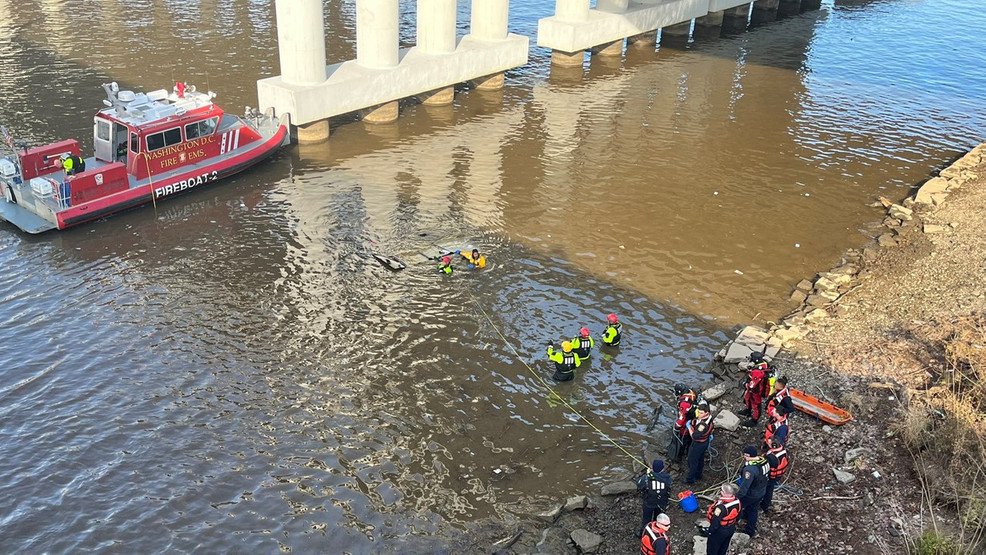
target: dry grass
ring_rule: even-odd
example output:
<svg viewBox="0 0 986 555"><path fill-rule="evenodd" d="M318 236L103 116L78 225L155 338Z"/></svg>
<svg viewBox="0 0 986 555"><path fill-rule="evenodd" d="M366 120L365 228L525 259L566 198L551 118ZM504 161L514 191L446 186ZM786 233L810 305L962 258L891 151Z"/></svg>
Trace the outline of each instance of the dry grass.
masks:
<svg viewBox="0 0 986 555"><path fill-rule="evenodd" d="M931 529L924 528L910 540L908 549L913 555L970 554L981 553L986 544L986 464L986 340L986 319L978 316L956 320L943 330L936 347L940 348L947 363L947 371L940 377L941 385L929 390L929 394L907 408L899 425L899 431L911 451L922 483L925 507L931 512ZM954 508L960 519L959 532L951 536L938 529L934 511L943 505Z"/></svg>

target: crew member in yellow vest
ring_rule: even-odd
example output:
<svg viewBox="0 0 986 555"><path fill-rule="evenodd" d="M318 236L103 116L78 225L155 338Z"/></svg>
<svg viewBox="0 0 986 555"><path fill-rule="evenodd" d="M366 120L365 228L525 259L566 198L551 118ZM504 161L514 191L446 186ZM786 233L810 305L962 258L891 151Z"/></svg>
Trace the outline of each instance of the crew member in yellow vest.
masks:
<svg viewBox="0 0 986 555"><path fill-rule="evenodd" d="M594 346L594 341L590 334L590 331L585 327L581 327L579 331L579 336L570 341L574 351L581 359L588 359L591 355L591 351Z"/></svg>
<svg viewBox="0 0 986 555"><path fill-rule="evenodd" d="M451 264L451 257L446 255L442 257L440 265L438 267L439 272L441 272L447 275L452 275L453 271L453 268Z"/></svg>
<svg viewBox="0 0 986 555"><path fill-rule="evenodd" d="M477 249L473 249L471 253L456 251L459 254L465 259L470 269L480 269L485 268L486 264L485 256L481 255Z"/></svg>
<svg viewBox="0 0 986 555"><path fill-rule="evenodd" d="M605 345L614 346L619 346L621 339L621 329L622 325L618 322L618 318L616 314L609 314L607 317L607 321L608 325L603 334L602 338Z"/></svg>
<svg viewBox="0 0 986 555"><path fill-rule="evenodd" d="M61 157L62 165L65 175L68 176L74 175L85 171L85 161L78 156L74 154L69 155L64 153Z"/></svg>
<svg viewBox="0 0 986 555"><path fill-rule="evenodd" d="M555 363L555 371L553 378L557 381L568 381L573 379L575 370L581 365L581 359L576 353L572 352L572 344L565 340L562 344L562 352L556 352L553 348L553 342L548 342L547 352L549 359Z"/></svg>

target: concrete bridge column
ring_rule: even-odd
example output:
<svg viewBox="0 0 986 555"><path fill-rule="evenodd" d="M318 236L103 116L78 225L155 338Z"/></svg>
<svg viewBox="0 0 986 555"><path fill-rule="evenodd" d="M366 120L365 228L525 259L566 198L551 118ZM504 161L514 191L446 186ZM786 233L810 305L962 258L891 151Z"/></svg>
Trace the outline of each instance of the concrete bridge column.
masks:
<svg viewBox="0 0 986 555"><path fill-rule="evenodd" d="M482 40L498 41L506 39L508 34L509 0L473 0L471 8L470 33L473 37ZM504 72L501 72L471 80L478 90L497 90L502 89L504 82Z"/></svg>
<svg viewBox="0 0 986 555"><path fill-rule="evenodd" d="M417 0L416 48L430 54L447 54L455 51L456 43L456 0ZM417 95L422 104L433 106L450 105L454 99L454 85Z"/></svg>
<svg viewBox="0 0 986 555"><path fill-rule="evenodd" d="M822 0L802 0L800 7L801 12L816 10L820 9Z"/></svg>
<svg viewBox="0 0 986 555"><path fill-rule="evenodd" d="M780 0L778 8L778 16L783 17L787 17L797 15L801 12L801 0Z"/></svg>
<svg viewBox="0 0 986 555"><path fill-rule="evenodd" d="M556 0L555 12L555 16L561 19L573 21L584 21L588 19L590 4L590 0ZM584 51L572 52L565 52L553 49L551 63L555 65L571 67L578 66L582 66L584 59Z"/></svg>
<svg viewBox="0 0 986 555"><path fill-rule="evenodd" d="M722 30L724 18L724 10L710 12L704 16L695 19L694 35L698 38L709 39L719 37Z"/></svg>
<svg viewBox="0 0 986 555"><path fill-rule="evenodd" d="M662 28L661 33L661 41L662 45L677 46L682 46L686 45L690 36L691 28L691 20Z"/></svg>
<svg viewBox="0 0 986 555"><path fill-rule="evenodd" d="M753 4L753 8L751 16L750 25L755 26L763 23L776 21L777 17L779 4L780 0L756 0Z"/></svg>
<svg viewBox="0 0 986 555"><path fill-rule="evenodd" d="M399 19L398 0L356 0L357 16L357 64L371 69L385 69L397 67L399 60ZM396 120L399 114L398 101L395 100L364 110L362 120L369 123L388 123Z"/></svg>
<svg viewBox="0 0 986 555"><path fill-rule="evenodd" d="M724 10L723 31L737 32L746 30L750 19L750 4L744 4L730 9Z"/></svg>
<svg viewBox="0 0 986 555"><path fill-rule="evenodd" d="M279 58L283 81L291 84L304 85L319 84L327 80L325 45L325 33L321 0L276 0L275 9L278 37ZM329 120L322 120L296 127L296 135L299 142L318 142L329 138Z"/></svg>
<svg viewBox="0 0 986 555"><path fill-rule="evenodd" d="M658 36L658 30L647 32L632 36L627 39L627 44L628 46L632 45L639 48L649 47L653 47L656 45Z"/></svg>

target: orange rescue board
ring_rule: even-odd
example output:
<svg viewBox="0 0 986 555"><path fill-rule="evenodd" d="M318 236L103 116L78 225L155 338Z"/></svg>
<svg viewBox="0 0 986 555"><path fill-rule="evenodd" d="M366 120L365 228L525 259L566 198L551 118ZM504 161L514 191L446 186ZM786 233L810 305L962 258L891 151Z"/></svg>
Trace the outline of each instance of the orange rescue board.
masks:
<svg viewBox="0 0 986 555"><path fill-rule="evenodd" d="M830 424L839 425L845 424L851 420L852 416L849 412L844 410L803 392L803 391L791 388L790 393L795 408L810 415L814 416Z"/></svg>

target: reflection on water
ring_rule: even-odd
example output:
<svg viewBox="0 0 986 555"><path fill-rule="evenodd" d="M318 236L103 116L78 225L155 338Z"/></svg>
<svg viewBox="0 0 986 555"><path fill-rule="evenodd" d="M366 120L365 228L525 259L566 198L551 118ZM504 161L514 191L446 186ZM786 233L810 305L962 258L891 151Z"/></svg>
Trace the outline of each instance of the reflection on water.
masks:
<svg viewBox="0 0 986 555"><path fill-rule="evenodd" d="M461 89L453 107L405 106L398 122L388 126L339 125L326 145L288 148L275 159L223 184L60 234L31 238L0 227L0 369L0 433L7 451L0 465L0 490L9 501L0 515L7 550L56 551L124 548L141 550L385 550L438 551L462 545L461 531L490 516L508 520L567 494L583 492L632 462L550 397L538 378L551 375L542 347L587 325L598 338L609 311L627 323L626 344L617 352L597 352L575 381L556 390L621 445L636 453L650 409L678 379L695 383L733 325L781 316L791 284L835 262L844 248L862 243L878 213L865 206L879 195L900 199L935 166L983 138L983 80L976 64L985 39L973 31L984 15L960 3L840 2L720 41L695 43L684 49L630 49L621 60L593 59L584 69L549 68L549 52L534 47L529 65L509 73L505 90L492 93ZM0 121L30 142L88 136L103 82L155 89L179 78L218 90L220 104L235 112L255 102L255 80L277 71L272 9L268 2L63 0L17 4L0 2L0 98ZM442 278L422 253L437 245L480 245L495 263L487 272ZM328 59L351 59L355 42L353 2L326 5ZM532 35L553 1L512 5L511 30ZM393 274L369 256L376 251L399 255L410 267ZM460 6L459 29L468 25L468 6ZM403 26L402 41L413 41L413 27Z"/></svg>

